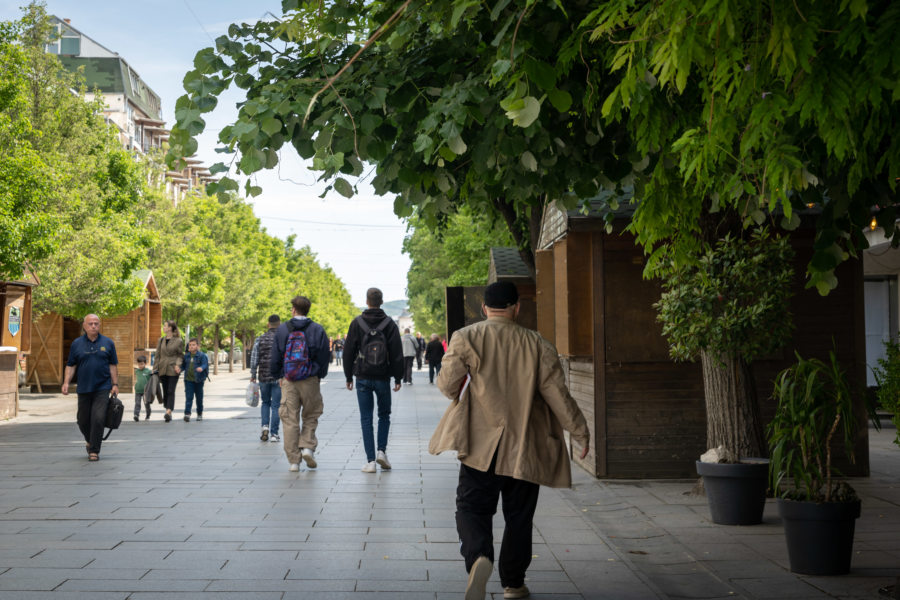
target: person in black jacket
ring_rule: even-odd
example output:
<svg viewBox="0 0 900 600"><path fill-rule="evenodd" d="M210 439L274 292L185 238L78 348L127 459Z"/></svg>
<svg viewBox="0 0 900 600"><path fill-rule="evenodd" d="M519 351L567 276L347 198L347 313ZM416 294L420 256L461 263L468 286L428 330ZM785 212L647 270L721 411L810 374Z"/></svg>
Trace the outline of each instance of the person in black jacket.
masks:
<svg viewBox="0 0 900 600"><path fill-rule="evenodd" d="M320 380L326 377L330 360L329 340L322 326L306 317L312 304L306 296L297 296L292 299L292 319L278 327L270 359L270 375L278 381L283 393L283 400L279 410L282 427L283 444L289 463L289 470L293 472L299 471L299 462L305 461L309 469L318 466L313 454L317 446L316 430L319 418L323 412L323 402L320 390ZM290 335L296 331L303 331L307 350L308 360L297 379L291 372L285 373L285 352ZM302 409L302 431L300 426Z"/></svg>
<svg viewBox="0 0 900 600"><path fill-rule="evenodd" d="M429 383L434 384L434 378L440 371L442 359L445 353L444 349L438 334L432 334L429 342L426 347L425 354L425 359L429 366Z"/></svg>
<svg viewBox="0 0 900 600"><path fill-rule="evenodd" d="M391 410L391 393L390 378L394 378L393 392L400 391L404 365L404 359L399 330L396 324L380 307L383 303L383 293L377 288L369 288L366 297L367 309L351 323L345 340L343 365L347 389L352 391L354 386L353 379L355 375L364 447L368 461L361 471L369 473L376 473L376 462L385 470L390 469L391 465L386 456ZM377 454L373 430L373 414L377 397L378 413ZM383 343L384 349L377 349Z"/></svg>

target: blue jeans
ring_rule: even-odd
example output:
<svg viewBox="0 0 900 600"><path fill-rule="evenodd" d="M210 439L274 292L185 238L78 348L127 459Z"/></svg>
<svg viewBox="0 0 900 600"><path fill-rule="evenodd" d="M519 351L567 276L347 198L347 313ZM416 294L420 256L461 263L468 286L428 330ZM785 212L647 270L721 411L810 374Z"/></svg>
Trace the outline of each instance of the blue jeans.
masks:
<svg viewBox="0 0 900 600"><path fill-rule="evenodd" d="M203 410L203 392L204 382L197 382L185 381L184 384L186 396L185 413L186 416L190 416L195 395L196 395L197 407L197 414L202 416Z"/></svg>
<svg viewBox="0 0 900 600"><path fill-rule="evenodd" d="M368 462L375 461L376 451L373 430L373 416L375 401L377 397L378 415L378 450L386 450L390 425L391 403L391 387L390 380L367 380L356 378L356 388L360 414L363 442Z"/></svg>
<svg viewBox="0 0 900 600"><path fill-rule="evenodd" d="M281 403L282 390L276 381L271 382L259 382L260 390L261 424L263 427L268 426L271 434L278 434L280 422L279 413L278 413Z"/></svg>

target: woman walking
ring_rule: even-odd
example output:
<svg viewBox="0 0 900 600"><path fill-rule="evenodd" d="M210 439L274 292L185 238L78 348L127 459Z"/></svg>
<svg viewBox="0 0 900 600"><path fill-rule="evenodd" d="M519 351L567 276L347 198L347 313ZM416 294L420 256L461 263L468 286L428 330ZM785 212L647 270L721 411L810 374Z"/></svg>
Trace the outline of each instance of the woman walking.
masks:
<svg viewBox="0 0 900 600"><path fill-rule="evenodd" d="M166 422L171 422L175 399L175 391L181 370L180 366L184 353L184 343L177 326L173 320L166 320L163 326L164 336L160 338L156 350L155 369L159 374L166 411L164 418Z"/></svg>

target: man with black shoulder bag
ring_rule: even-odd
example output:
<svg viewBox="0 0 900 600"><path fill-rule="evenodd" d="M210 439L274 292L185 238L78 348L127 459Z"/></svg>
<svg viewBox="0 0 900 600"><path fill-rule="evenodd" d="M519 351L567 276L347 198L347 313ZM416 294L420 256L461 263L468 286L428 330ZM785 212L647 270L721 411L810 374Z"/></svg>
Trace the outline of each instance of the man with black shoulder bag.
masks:
<svg viewBox="0 0 900 600"><path fill-rule="evenodd" d="M94 314L88 314L83 321L83 335L73 341L67 361L62 389L64 395L69 394L69 387L77 368L77 393L78 399L77 420L79 428L85 440L89 461L99 461L99 454L104 432L107 422L110 399L118 396L118 361L114 341L100 333L100 318Z"/></svg>

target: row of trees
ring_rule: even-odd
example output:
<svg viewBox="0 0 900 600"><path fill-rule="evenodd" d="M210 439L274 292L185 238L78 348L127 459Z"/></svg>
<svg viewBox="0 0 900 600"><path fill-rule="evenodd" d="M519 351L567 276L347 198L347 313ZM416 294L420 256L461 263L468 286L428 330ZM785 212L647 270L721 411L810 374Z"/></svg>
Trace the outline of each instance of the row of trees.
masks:
<svg viewBox="0 0 900 600"><path fill-rule="evenodd" d="M300 292L313 300L312 317L321 322L331 336L343 332L356 311L342 282L330 268L321 266L310 247L296 248L296 239L279 240L265 232L248 203L233 193L212 197L198 190L175 206L164 190L162 155L138 157L121 148L116 129L104 120L102 100L86 101L82 75L65 71L56 57L45 52L43 46L52 33L43 5L31 4L20 21L0 24L0 278L18 278L29 263L42 282L35 290L35 314L51 311L77 319L92 311L104 316L128 313L143 301L143 285L133 272L138 269L152 269L162 298L164 316L218 340L220 330L231 331L249 342L272 312L286 317L292 297Z"/></svg>
<svg viewBox="0 0 900 600"><path fill-rule="evenodd" d="M403 251L411 257L411 265L407 275L409 307L414 316L417 329L428 335L432 333L446 334L446 324L445 286L482 286L487 283L490 259L489 249L494 246L512 246L513 242L505 226L464 209L458 213L448 216L438 228L427 227L423 221L416 213L408 219L410 233L404 241Z"/></svg>

